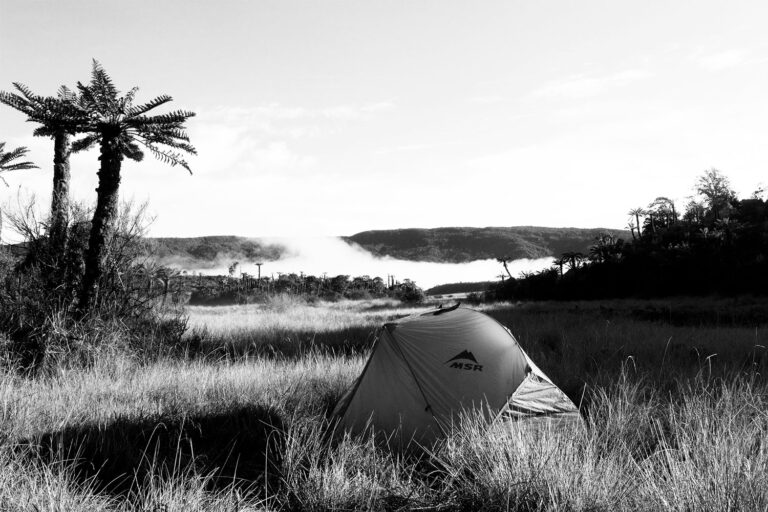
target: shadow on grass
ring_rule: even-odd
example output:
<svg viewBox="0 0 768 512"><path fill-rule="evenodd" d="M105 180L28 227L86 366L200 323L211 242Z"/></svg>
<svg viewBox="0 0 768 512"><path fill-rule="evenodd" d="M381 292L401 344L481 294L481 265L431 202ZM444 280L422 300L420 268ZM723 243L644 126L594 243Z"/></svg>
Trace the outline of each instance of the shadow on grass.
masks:
<svg viewBox="0 0 768 512"><path fill-rule="evenodd" d="M324 354L334 356L356 356L370 349L377 338L379 328L363 327L350 327L325 331L279 329L269 333L245 332L218 339L204 330L196 330L183 339L177 350L186 357L225 358L237 359L244 357L255 357L299 359L310 354Z"/></svg>
<svg viewBox="0 0 768 512"><path fill-rule="evenodd" d="M106 425L91 425L50 433L22 442L20 446L31 448L43 463L70 461L78 479L94 484L98 490L117 495L126 493L146 483L149 478L159 475L179 476L193 474L208 478L207 487L218 490L233 485L244 493L263 492L266 485L271 488L278 485L279 471L283 449L283 424L279 414L265 407L249 406L219 413L179 418L137 419L119 418Z"/></svg>

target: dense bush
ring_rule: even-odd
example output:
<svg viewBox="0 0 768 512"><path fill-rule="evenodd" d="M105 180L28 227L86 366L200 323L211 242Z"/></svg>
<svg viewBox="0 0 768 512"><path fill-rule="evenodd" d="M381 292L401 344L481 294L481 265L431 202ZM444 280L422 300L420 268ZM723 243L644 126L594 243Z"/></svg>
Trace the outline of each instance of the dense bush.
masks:
<svg viewBox="0 0 768 512"><path fill-rule="evenodd" d="M768 290L768 202L760 198L738 199L723 175L712 169L699 179L697 190L703 198L701 202L691 201L681 217L669 199L658 198L645 210L632 210L633 218L645 217L641 227L631 222L633 240L627 241L608 235L597 237L588 255L574 252L562 254L553 268L496 284L489 296L498 299L554 299L563 300L635 297L660 297L678 295L732 295L749 294L764 295Z"/></svg>
<svg viewBox="0 0 768 512"><path fill-rule="evenodd" d="M135 209L130 203L121 207L116 230L110 234L107 243L107 271L102 277L94 310L84 318L78 314L77 303L83 271L83 255L88 243L89 222L85 220L89 215L85 208L75 205L70 212L71 223L67 228L67 239L64 251L53 249L47 236L48 222L38 220L33 201L19 211L8 215L11 226L24 237L24 242L15 246L0 247L0 339L5 360L15 367L30 371L65 364L88 364L98 353L109 350L134 352L147 346L177 346L182 334L177 327L184 322L162 319L154 309L162 289L158 284L164 270L155 267L147 256L142 237L146 228L145 205Z"/></svg>
<svg viewBox="0 0 768 512"><path fill-rule="evenodd" d="M275 296L292 295L303 297L308 300L338 301L342 299L361 300L392 297L408 303L422 302L426 296L423 290L410 280L392 283L388 287L380 277L360 276L352 278L347 275L340 275L330 278L320 278L312 275L282 274L276 279L265 278L257 279L245 274L240 278L217 276L181 276L175 280L177 289L192 288L188 301L190 305L221 305L265 303Z"/></svg>

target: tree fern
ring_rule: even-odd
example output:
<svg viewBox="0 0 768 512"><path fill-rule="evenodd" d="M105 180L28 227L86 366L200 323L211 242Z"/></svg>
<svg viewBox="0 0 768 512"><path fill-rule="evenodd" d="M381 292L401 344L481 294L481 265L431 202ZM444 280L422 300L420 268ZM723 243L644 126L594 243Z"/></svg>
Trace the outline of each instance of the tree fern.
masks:
<svg viewBox="0 0 768 512"><path fill-rule="evenodd" d="M70 137L84 130L90 122L87 112L82 106L80 97L65 85L60 87L55 98L37 95L22 83L14 82L16 93L0 92L0 102L5 104L26 115L28 121L39 124L33 133L35 136L50 137L54 143L53 187L51 206L51 221L49 231L51 246L55 252L63 253L66 245L68 228L70 167L69 163L70 147Z"/></svg>
<svg viewBox="0 0 768 512"><path fill-rule="evenodd" d="M5 147L6 143L0 141L0 173L11 171L22 170L37 168L35 164L29 161L18 161L27 155L29 149L25 147L20 147L6 152ZM0 179L7 185L3 177L0 174Z"/></svg>
<svg viewBox="0 0 768 512"><path fill-rule="evenodd" d="M103 253L106 237L114 226L121 174L121 162L125 158L141 162L146 150L159 160L171 166L180 166L191 172L189 164L184 158L184 153L196 154L196 149L190 144L184 123L196 114L182 110L176 110L169 113L149 115L151 111L172 101L171 96L165 95L158 96L146 103L134 105L137 88L133 88L122 96L110 77L99 63L94 60L90 84L77 83L79 104L87 113L90 122L85 128L86 136L73 145L73 151L81 151L100 144L100 162L98 194L85 261L86 267L79 307L83 315L93 308L98 290L98 283L104 271Z"/></svg>

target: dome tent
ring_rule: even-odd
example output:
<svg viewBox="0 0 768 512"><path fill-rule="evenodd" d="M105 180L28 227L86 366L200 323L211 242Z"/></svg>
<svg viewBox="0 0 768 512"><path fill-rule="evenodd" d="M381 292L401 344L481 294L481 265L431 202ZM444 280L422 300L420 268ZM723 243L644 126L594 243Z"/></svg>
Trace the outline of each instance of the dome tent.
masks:
<svg viewBox="0 0 768 512"><path fill-rule="evenodd" d="M578 410L573 403L530 359L507 328L483 313L458 306L434 310L385 324L361 375L340 400L331 416L339 421L338 428L354 433L363 431L370 426L378 432L397 433L406 441L412 439L422 442L429 442L441 437L460 410L477 409L491 419L509 418L522 420L541 417L578 418Z"/></svg>

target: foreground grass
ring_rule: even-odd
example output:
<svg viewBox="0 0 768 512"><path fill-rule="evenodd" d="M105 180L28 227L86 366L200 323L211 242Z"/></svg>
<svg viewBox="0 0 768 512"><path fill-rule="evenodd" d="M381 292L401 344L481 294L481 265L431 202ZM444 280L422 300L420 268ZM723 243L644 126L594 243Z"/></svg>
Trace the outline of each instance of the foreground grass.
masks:
<svg viewBox="0 0 768 512"><path fill-rule="evenodd" d="M65 367L31 379L8 370L0 374L0 510L148 510L163 505L169 510L399 510L416 508L438 510L764 510L768 505L768 449L763 441L768 430L768 385L764 379L766 331L761 328L678 325L638 320L629 315L584 304L488 307L487 312L509 326L536 362L582 406L584 428L521 429L515 423L487 427L478 417L467 416L443 442L423 453L389 453L371 439L348 439L330 444L326 431L328 411L360 371L380 323L417 310L383 302L304 304L283 300L270 305L190 309L191 335L200 338L199 356L169 354L153 360L114 354L84 368Z"/></svg>

